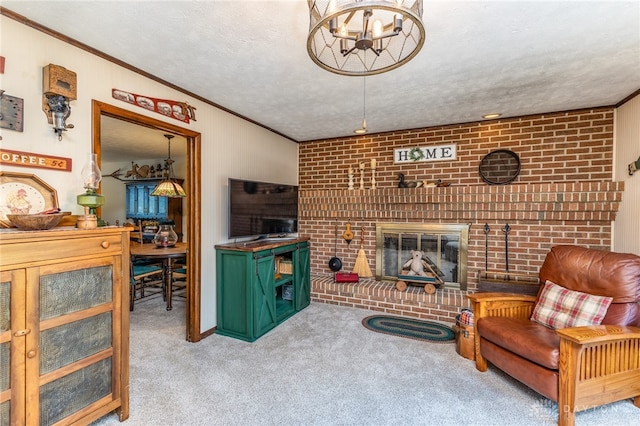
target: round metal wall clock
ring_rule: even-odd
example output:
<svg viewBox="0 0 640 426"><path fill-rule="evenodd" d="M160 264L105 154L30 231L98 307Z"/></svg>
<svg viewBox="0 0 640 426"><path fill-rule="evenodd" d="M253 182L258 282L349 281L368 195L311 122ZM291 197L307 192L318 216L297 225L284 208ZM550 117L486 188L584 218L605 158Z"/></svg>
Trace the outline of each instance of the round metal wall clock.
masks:
<svg viewBox="0 0 640 426"><path fill-rule="evenodd" d="M480 163L479 170L480 175L485 182L496 185L506 184L512 182L518 175L520 171L520 160L517 154L512 151L502 149L500 150L492 151L483 158Z"/></svg>
<svg viewBox="0 0 640 426"><path fill-rule="evenodd" d="M0 172L0 224L3 228L12 226L5 216L8 214L33 214L58 207L57 193L55 189L36 176L31 174L7 172Z"/></svg>

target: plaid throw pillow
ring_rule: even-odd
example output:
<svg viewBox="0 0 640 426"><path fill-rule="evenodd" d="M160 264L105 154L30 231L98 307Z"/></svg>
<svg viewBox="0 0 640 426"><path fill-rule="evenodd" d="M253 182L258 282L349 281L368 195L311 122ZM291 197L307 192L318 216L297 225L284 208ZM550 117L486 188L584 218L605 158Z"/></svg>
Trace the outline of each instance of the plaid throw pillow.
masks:
<svg viewBox="0 0 640 426"><path fill-rule="evenodd" d="M593 325L600 325L612 301L612 297L605 297L592 295L567 289L547 280L530 319L545 326L555 329L580 326Z"/></svg>

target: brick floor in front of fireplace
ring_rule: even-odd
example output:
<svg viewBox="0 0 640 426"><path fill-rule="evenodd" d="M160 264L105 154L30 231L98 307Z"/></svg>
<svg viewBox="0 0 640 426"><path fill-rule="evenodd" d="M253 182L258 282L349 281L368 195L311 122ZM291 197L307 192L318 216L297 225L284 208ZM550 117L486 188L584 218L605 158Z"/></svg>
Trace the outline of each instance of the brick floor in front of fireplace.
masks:
<svg viewBox="0 0 640 426"><path fill-rule="evenodd" d="M409 285L406 291L402 292L395 289L395 282L387 281L378 281L374 278L362 278L356 283L335 283L333 274L311 274L311 301L365 309L390 314L438 321L453 324L461 309L471 307L466 297L467 291L447 288L438 288L434 294L427 294L422 287Z"/></svg>

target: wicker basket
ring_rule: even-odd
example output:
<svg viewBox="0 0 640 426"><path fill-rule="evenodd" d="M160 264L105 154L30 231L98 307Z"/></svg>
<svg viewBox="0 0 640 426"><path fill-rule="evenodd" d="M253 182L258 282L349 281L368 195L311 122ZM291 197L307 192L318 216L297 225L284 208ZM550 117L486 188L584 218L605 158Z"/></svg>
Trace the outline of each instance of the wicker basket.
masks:
<svg viewBox="0 0 640 426"><path fill-rule="evenodd" d="M292 274L293 272L293 265L291 260L280 260L278 268L278 272L281 274Z"/></svg>

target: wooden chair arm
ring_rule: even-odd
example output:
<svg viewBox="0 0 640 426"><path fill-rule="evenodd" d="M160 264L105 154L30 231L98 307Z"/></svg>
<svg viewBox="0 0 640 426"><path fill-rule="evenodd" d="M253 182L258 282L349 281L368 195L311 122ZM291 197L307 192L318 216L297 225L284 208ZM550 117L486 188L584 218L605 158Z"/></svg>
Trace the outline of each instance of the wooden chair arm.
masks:
<svg viewBox="0 0 640 426"><path fill-rule="evenodd" d="M467 297L473 301L480 301L478 302L486 301L501 300L505 300L512 301L510 300L533 301L537 300L535 296L515 293L488 292L484 292L482 293L476 293L468 294Z"/></svg>
<svg viewBox="0 0 640 426"><path fill-rule="evenodd" d="M560 337L559 381L558 404L559 413L558 422L560 426L575 425L575 412L624 399L635 398L634 406L640 407L640 327L634 327L602 325L604 326L587 326L561 329L555 330Z"/></svg>
<svg viewBox="0 0 640 426"><path fill-rule="evenodd" d="M556 332L561 338L569 340L579 345L585 345L605 343L621 340L632 339L640 339L640 327L626 326L601 325L599 326L586 326L557 329Z"/></svg>
<svg viewBox="0 0 640 426"><path fill-rule="evenodd" d="M529 318L536 300L535 296L511 293L474 293L466 296L471 300L475 321L483 317L491 316L521 318Z"/></svg>

